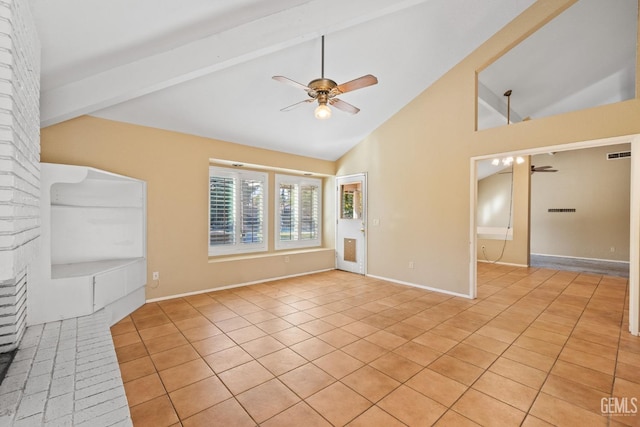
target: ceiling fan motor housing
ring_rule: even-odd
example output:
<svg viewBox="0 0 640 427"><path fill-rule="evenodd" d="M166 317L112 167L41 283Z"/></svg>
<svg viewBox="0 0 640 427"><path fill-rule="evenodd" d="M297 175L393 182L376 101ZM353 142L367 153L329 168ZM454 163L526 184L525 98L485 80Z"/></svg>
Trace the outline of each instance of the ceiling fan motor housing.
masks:
<svg viewBox="0 0 640 427"><path fill-rule="evenodd" d="M308 95L313 98L318 98L324 94L328 98L333 89L335 89L338 85L336 82L330 79L323 78L319 78L311 81L308 85L309 88Z"/></svg>

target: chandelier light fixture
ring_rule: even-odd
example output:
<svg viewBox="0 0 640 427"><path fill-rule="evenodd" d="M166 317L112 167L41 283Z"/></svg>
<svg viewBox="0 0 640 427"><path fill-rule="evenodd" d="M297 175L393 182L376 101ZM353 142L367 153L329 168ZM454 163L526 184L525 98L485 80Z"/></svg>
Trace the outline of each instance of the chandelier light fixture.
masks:
<svg viewBox="0 0 640 427"><path fill-rule="evenodd" d="M498 166L501 164L506 167L511 166L514 162L515 160L516 164L521 164L525 162L524 158L520 156L519 156L514 159L514 157L510 156L506 157L500 158L494 158L491 163L494 166Z"/></svg>

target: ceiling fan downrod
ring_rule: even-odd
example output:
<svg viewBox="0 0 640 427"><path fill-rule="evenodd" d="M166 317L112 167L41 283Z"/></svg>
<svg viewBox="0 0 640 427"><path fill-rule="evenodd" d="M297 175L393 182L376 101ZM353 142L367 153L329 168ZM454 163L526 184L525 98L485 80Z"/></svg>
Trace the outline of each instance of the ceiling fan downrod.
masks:
<svg viewBox="0 0 640 427"><path fill-rule="evenodd" d="M324 79L324 49L325 37L326 36L322 35L321 40L321 78Z"/></svg>
<svg viewBox="0 0 640 427"><path fill-rule="evenodd" d="M507 125L511 124L510 123L510 97L512 93L512 90L510 89L503 94L507 97Z"/></svg>

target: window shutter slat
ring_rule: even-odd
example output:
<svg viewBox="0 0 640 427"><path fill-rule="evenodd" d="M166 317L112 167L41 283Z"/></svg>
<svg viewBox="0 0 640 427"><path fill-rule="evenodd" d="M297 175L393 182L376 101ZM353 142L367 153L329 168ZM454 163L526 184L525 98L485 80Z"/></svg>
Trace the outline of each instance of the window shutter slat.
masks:
<svg viewBox="0 0 640 427"><path fill-rule="evenodd" d="M312 240L318 238L318 220L319 216L318 205L318 200L319 190L317 186L309 185L305 185L301 187L301 218L300 222L301 236L301 240Z"/></svg>
<svg viewBox="0 0 640 427"><path fill-rule="evenodd" d="M235 231L234 227L235 221L235 183L233 178L222 177L213 175L210 179L210 245L231 245L235 244Z"/></svg>
<svg viewBox="0 0 640 427"><path fill-rule="evenodd" d="M209 223L210 228L209 249L209 255L225 255L230 254L263 251L267 250L267 208L268 174L264 172L250 171L242 171L210 165L209 171L210 187Z"/></svg>
<svg viewBox="0 0 640 427"><path fill-rule="evenodd" d="M321 245L322 208L321 210L322 196L322 181L314 178L306 178L284 175L276 175L276 187L278 191L277 200L277 220L276 249L300 248L317 246Z"/></svg>
<svg viewBox="0 0 640 427"><path fill-rule="evenodd" d="M263 225L264 219L262 214L264 201L263 192L264 186L263 182L256 180L242 179L242 204L241 209L242 221L242 243L262 243L264 238L263 233Z"/></svg>
<svg viewBox="0 0 640 427"><path fill-rule="evenodd" d="M296 217L296 203L295 185L287 184L280 184L280 196L279 200L280 210L280 230L279 239L282 241L289 241L296 240L297 236L296 223L295 219Z"/></svg>

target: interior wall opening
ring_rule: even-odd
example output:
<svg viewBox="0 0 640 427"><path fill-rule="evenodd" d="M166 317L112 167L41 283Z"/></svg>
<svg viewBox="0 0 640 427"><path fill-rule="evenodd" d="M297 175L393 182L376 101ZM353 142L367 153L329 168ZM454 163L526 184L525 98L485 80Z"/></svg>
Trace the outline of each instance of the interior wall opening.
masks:
<svg viewBox="0 0 640 427"><path fill-rule="evenodd" d="M635 97L635 91L638 1L634 0L619 0L615 2L596 0L579 0L479 72L478 77L477 118L477 129L481 130L505 125L508 114L512 123L542 118L573 111L624 101ZM513 94L509 108L507 93Z"/></svg>
<svg viewBox="0 0 640 427"><path fill-rule="evenodd" d="M639 152L640 136L637 135L540 148L519 152L503 153L472 158L471 244L470 253L471 259L470 296L477 296L477 262L492 262L515 265L579 271L597 274L617 275L629 277L630 306L630 331L638 335L639 280L638 275L640 242L637 237L640 219L637 212L640 201L640 173L637 159L632 161L633 147ZM506 244L507 252L514 250L514 240L526 241L526 262L495 261L495 253L485 254L488 240L479 227L484 213L482 202L486 204L486 195L480 194L478 181L486 178L483 166L497 158L526 158L528 163L523 166L529 179L526 212L513 210L513 230L495 238L499 245ZM516 168L515 164L508 167L501 165L498 174L509 176ZM519 214L526 217L524 230L518 230L516 220ZM592 230L595 219L606 225L602 230ZM593 160L602 156L612 156L594 167ZM553 264L556 256L568 264ZM585 266L579 265L582 260L595 261ZM513 191L511 195L515 204L518 195ZM613 202L618 204L617 209L610 209ZM540 259L539 255L547 255L550 259ZM601 271L595 260L602 261ZM502 175L499 180L507 181ZM621 206L627 210L621 213Z"/></svg>

